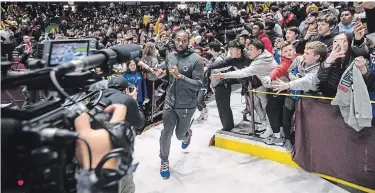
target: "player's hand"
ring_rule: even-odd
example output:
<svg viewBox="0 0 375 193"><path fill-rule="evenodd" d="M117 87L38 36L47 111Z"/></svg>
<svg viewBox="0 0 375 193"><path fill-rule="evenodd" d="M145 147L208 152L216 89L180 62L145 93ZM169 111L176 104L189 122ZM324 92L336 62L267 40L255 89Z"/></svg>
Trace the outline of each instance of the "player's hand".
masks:
<svg viewBox="0 0 375 193"><path fill-rule="evenodd" d="M169 67L169 73L175 77L173 78L180 79L181 78L181 74L180 74L177 66L173 66Z"/></svg>
<svg viewBox="0 0 375 193"><path fill-rule="evenodd" d="M290 86L288 82L284 82L278 78L277 79L277 80L273 82L272 87L274 88L273 91L276 91L278 93L282 91L286 90L290 88Z"/></svg>

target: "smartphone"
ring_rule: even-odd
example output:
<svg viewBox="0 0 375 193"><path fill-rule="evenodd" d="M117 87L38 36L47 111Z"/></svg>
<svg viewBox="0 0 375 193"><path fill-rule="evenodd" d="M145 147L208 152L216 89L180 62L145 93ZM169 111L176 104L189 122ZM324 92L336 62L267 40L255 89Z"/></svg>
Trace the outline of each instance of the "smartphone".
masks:
<svg viewBox="0 0 375 193"><path fill-rule="evenodd" d="M336 43L335 50L338 50L340 52L342 48L340 43L336 42L334 43Z"/></svg>
<svg viewBox="0 0 375 193"><path fill-rule="evenodd" d="M136 86L134 85L129 85L129 92L131 93L136 90L138 90Z"/></svg>

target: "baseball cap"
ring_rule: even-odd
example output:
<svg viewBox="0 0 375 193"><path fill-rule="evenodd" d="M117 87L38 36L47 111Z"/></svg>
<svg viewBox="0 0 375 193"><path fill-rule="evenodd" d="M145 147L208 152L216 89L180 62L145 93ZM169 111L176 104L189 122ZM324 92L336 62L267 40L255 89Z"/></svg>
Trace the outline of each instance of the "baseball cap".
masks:
<svg viewBox="0 0 375 193"><path fill-rule="evenodd" d="M306 8L306 13L308 14L312 11L316 12L316 14L319 10L319 8L314 4L311 5ZM315 16L314 14L313 16Z"/></svg>
<svg viewBox="0 0 375 193"><path fill-rule="evenodd" d="M291 8L293 7L287 6L283 8L282 11L283 12L290 11L294 10Z"/></svg>
<svg viewBox="0 0 375 193"><path fill-rule="evenodd" d="M113 77L108 83L108 88L114 88L120 90L124 90L129 87L129 84L127 80L124 76L115 76L117 77Z"/></svg>
<svg viewBox="0 0 375 193"><path fill-rule="evenodd" d="M221 51L221 47L220 43L216 42L212 42L209 44L209 48L212 49L217 52Z"/></svg>
<svg viewBox="0 0 375 193"><path fill-rule="evenodd" d="M240 37L246 36L244 37L248 36L246 37L250 36L249 32L246 30L242 30L240 34Z"/></svg>
<svg viewBox="0 0 375 193"><path fill-rule="evenodd" d="M314 11L315 10L310 10L307 15L309 15L317 17L318 16L318 12Z"/></svg>

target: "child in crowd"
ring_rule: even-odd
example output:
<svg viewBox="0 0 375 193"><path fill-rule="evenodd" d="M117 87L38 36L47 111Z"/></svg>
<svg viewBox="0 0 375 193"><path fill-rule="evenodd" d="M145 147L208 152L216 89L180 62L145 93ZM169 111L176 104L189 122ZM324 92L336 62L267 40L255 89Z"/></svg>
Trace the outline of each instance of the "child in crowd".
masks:
<svg viewBox="0 0 375 193"><path fill-rule="evenodd" d="M145 101L147 104L148 99L148 95L147 90L146 83L143 77L134 60L131 60L126 63L127 71L122 75L128 80L129 84L130 85L134 85L136 88L138 93L137 97L137 101L141 106Z"/></svg>

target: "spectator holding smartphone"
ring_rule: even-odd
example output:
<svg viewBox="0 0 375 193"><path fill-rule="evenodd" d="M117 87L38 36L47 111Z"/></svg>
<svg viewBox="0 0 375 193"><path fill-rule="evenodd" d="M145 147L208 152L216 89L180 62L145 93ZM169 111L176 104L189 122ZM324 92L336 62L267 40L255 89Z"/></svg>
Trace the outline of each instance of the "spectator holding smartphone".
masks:
<svg viewBox="0 0 375 193"><path fill-rule="evenodd" d="M136 99L138 103L138 104L142 105L143 103L148 101L148 96L146 82L136 64L133 60L126 62L127 70L123 75L128 81L130 84L134 85L137 91L138 91Z"/></svg>
<svg viewBox="0 0 375 193"><path fill-rule="evenodd" d="M333 49L325 61L321 65L319 70L317 76L320 82L319 84L319 88L323 95L329 97L334 97L336 94L338 85L342 75L346 69L356 57L360 56L364 56L368 55L368 49L364 37L365 33L365 29L359 19L354 26L354 41L351 34L347 33L343 33L335 36L333 40Z"/></svg>

